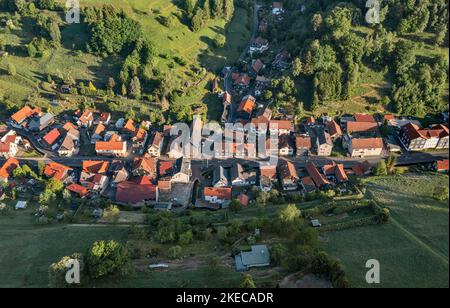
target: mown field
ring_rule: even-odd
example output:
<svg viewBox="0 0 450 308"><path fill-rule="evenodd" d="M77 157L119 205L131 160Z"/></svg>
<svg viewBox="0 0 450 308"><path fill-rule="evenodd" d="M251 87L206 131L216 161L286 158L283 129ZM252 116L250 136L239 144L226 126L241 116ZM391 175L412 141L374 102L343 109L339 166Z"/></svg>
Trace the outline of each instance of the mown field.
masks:
<svg viewBox="0 0 450 308"><path fill-rule="evenodd" d="M342 261L349 276L351 285L355 287L449 287L448 277L449 209L448 201L438 201L432 198L433 188L440 185L448 185L448 176L424 173L426 174L407 174L398 176L376 177L369 178L365 181L368 185L368 190L379 204L389 208L391 213L391 220L388 224L362 227L325 234L323 246L330 254ZM376 259L380 262L381 272L381 283L377 285L368 285L365 281L366 268L364 263L369 259Z"/></svg>
<svg viewBox="0 0 450 308"><path fill-rule="evenodd" d="M128 233L126 228L112 227L104 227L74 226L59 224L55 224L48 226L37 226L33 224L33 211L30 209L25 211L20 211L7 216L0 216L0 278L1 276L0 287L48 287L48 269L49 265L64 256L77 252L84 253L92 243L98 240L106 240L113 239L125 243Z"/></svg>

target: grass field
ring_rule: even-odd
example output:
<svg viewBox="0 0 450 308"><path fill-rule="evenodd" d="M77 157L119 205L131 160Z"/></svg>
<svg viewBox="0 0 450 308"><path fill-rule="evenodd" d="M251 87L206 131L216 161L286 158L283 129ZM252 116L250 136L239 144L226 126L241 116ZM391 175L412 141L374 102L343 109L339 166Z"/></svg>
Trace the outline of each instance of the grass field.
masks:
<svg viewBox="0 0 450 308"><path fill-rule="evenodd" d="M373 193L375 200L381 205L389 208L391 213L391 220L388 224L362 227L335 232L325 234L323 246L331 255L342 261L348 274L352 287L449 287L448 276L449 208L448 201L442 202L434 200L430 195L436 185L448 185L448 176L431 174L406 174L401 176L373 177L366 180L369 193ZM365 281L365 262L369 259L376 259L380 262L381 272L381 285L368 285Z"/></svg>
<svg viewBox="0 0 450 308"><path fill-rule="evenodd" d="M78 252L84 253L91 244L97 240L105 240L114 239L124 243L127 238L127 228L101 227L88 227L78 226L74 227L56 224L48 226L35 226L33 223L32 209L24 211L16 212L9 216L0 216L0 277L2 278L0 282L0 287L46 287L48 284L48 268L50 264L58 260L63 256Z"/></svg>
<svg viewBox="0 0 450 308"><path fill-rule="evenodd" d="M209 89L208 84L216 72L226 64L234 63L250 37L250 19L246 10L237 7L233 18L228 24L223 20L212 20L201 30L197 32L191 31L182 16L182 10L169 0L143 1L122 1L114 0L107 3L122 9L130 16L141 23L144 35L153 42L160 56L154 62L154 66L161 72L161 76L170 74L182 84L193 79L197 76L192 76L192 67L204 67L206 72L193 91L183 98L183 103L203 102L211 106L213 119L220 116L220 109L215 106L217 102L208 96ZM21 28L13 31L0 29L0 36L10 52L8 57L0 62L0 89L11 101L24 103L37 89L40 81L46 80L46 75L50 74L64 78L70 75L77 81L93 81L97 87L104 87L108 77L117 77L122 60L120 57L101 58L82 52L88 37L84 24L65 25L61 27L62 37L62 46L52 50L42 58L29 58L25 52L25 45L29 43L35 35L27 20L23 18ZM220 35L226 37L226 45L222 48L213 48L213 38ZM169 28L160 23L159 19L170 15L176 16L174 24ZM17 70L17 75L13 77L6 74L7 63L13 63ZM81 5L104 5L106 1L90 0L81 1ZM186 61L186 65L180 65L173 58L178 57ZM42 103L46 100L42 98L37 103Z"/></svg>

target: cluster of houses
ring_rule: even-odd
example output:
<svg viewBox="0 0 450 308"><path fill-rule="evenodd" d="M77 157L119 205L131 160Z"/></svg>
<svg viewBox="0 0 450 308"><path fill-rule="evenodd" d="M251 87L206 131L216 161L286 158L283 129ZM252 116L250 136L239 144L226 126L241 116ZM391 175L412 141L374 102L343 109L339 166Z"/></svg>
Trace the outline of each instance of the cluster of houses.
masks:
<svg viewBox="0 0 450 308"><path fill-rule="evenodd" d="M64 183L67 189L79 198L94 198L100 196L109 197L119 204L128 204L137 205L149 202L158 202L160 193L170 194L173 184L188 184L191 179L190 161L183 158L176 160L163 160L147 155L135 158L130 162L119 160L106 161L98 160L86 160L82 162L81 168L76 168L52 161L45 164L44 174L47 179L53 178ZM0 181L6 183L13 180L13 172L20 164L16 158L11 157L7 159L0 169Z"/></svg>

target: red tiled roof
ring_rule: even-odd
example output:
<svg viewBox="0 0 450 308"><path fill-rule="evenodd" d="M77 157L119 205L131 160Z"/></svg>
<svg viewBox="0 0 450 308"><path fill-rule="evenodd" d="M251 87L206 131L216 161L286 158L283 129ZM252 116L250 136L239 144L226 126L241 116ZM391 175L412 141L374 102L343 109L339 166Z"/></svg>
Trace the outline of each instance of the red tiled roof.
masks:
<svg viewBox="0 0 450 308"><path fill-rule="evenodd" d="M105 125L104 125L100 123L100 124L97 125L94 131L94 134L101 135L104 131L105 133L106 129Z"/></svg>
<svg viewBox="0 0 450 308"><path fill-rule="evenodd" d="M360 176L364 175L365 173L371 169L371 165L370 164L367 160L363 162L356 165L353 165L351 168L355 175Z"/></svg>
<svg viewBox="0 0 450 308"><path fill-rule="evenodd" d="M277 173L276 166L261 166L260 168L260 172L261 176L264 176L269 178L274 179L277 177Z"/></svg>
<svg viewBox="0 0 450 308"><path fill-rule="evenodd" d="M59 129L55 128L53 129L43 137L44 141L48 144L51 145L57 140L60 135Z"/></svg>
<svg viewBox="0 0 450 308"><path fill-rule="evenodd" d="M272 120L269 122L269 126L271 130L273 125L273 129L275 129L276 125L278 130L292 130L292 121L288 120Z"/></svg>
<svg viewBox="0 0 450 308"><path fill-rule="evenodd" d="M84 197L85 196L89 193L87 188L81 185L74 183L73 183L68 186L67 187L68 190L72 192L77 193L80 197Z"/></svg>
<svg viewBox="0 0 450 308"><path fill-rule="evenodd" d="M383 148L383 140L380 138L354 138L351 140L352 148L353 149L368 149Z"/></svg>
<svg viewBox="0 0 450 308"><path fill-rule="evenodd" d="M8 158L1 168L0 169L0 177L5 178L9 178L9 177L14 170L15 168L19 166L19 162L17 159L13 158Z"/></svg>
<svg viewBox="0 0 450 308"><path fill-rule="evenodd" d="M364 122L348 121L346 124L347 133L352 134L350 133L357 132L365 132L376 131L376 130L378 126L376 122Z"/></svg>
<svg viewBox="0 0 450 308"><path fill-rule="evenodd" d="M244 194L239 194L237 198L242 205L246 207L249 203L249 199L248 195Z"/></svg>
<svg viewBox="0 0 450 308"><path fill-rule="evenodd" d="M300 149L305 148L310 149L312 144L311 141L311 137L307 136L296 136L295 140L296 144L296 148Z"/></svg>
<svg viewBox="0 0 450 308"><path fill-rule="evenodd" d="M77 127L77 126L71 122L66 122L62 128L63 130L68 131L71 129L75 129L76 131Z"/></svg>
<svg viewBox="0 0 450 308"><path fill-rule="evenodd" d="M110 113L106 112L102 112L99 118L100 121L103 122L107 121L110 117Z"/></svg>
<svg viewBox="0 0 450 308"><path fill-rule="evenodd" d="M308 124L312 124L316 122L315 118L311 116L307 118L305 122Z"/></svg>
<svg viewBox="0 0 450 308"><path fill-rule="evenodd" d="M119 141L97 141L95 145L95 150L98 151L121 151L125 149L125 142Z"/></svg>
<svg viewBox="0 0 450 308"><path fill-rule="evenodd" d="M449 171L449 159L443 159L445 160L440 160L436 161L436 165L437 171Z"/></svg>
<svg viewBox="0 0 450 308"><path fill-rule="evenodd" d="M384 116L384 120L391 121L389 120L394 120L395 118L396 117L392 114L385 114Z"/></svg>
<svg viewBox="0 0 450 308"><path fill-rule="evenodd" d="M321 174L320 174L314 163L309 162L309 163L306 164L306 170L313 180L315 184L318 188L331 183Z"/></svg>
<svg viewBox="0 0 450 308"><path fill-rule="evenodd" d="M145 157L135 158L133 164L133 171L136 170L141 170L145 172L143 173L150 174L154 174L156 173L157 165L157 160L153 157L149 157Z"/></svg>
<svg viewBox="0 0 450 308"><path fill-rule="evenodd" d="M302 184L305 186L315 186L315 184L312 178L308 176L307 177L303 177L301 180Z"/></svg>
<svg viewBox="0 0 450 308"><path fill-rule="evenodd" d="M141 128L138 128L135 132L135 133L134 137L136 141L143 142L145 139L147 135L147 131Z"/></svg>
<svg viewBox="0 0 450 308"><path fill-rule="evenodd" d="M248 86L250 82L250 78L247 73L242 74L234 73L232 75L232 79L234 83L238 84L242 84L246 86Z"/></svg>
<svg viewBox="0 0 450 308"><path fill-rule="evenodd" d="M376 122L373 116L368 114L358 113L357 112L354 116L356 122L370 122L374 123Z"/></svg>
<svg viewBox="0 0 450 308"><path fill-rule="evenodd" d="M44 174L49 178L53 178L60 181L64 180L65 177L67 177L67 172L73 169L71 168L66 166L55 162L51 162L47 163L44 169Z"/></svg>
<svg viewBox="0 0 450 308"><path fill-rule="evenodd" d="M109 166L109 162L105 161L83 161L82 164L82 171L90 173L101 173L99 174L106 173L108 170Z"/></svg>
<svg viewBox="0 0 450 308"><path fill-rule="evenodd" d="M346 173L345 172L343 164L337 164L335 168L335 174L336 178L339 182L343 182L348 181L348 178Z"/></svg>
<svg viewBox="0 0 450 308"><path fill-rule="evenodd" d="M204 187L204 196L211 196L211 197L215 196L220 199L225 200L231 200L232 196L232 189L229 187Z"/></svg>
<svg viewBox="0 0 450 308"><path fill-rule="evenodd" d="M262 61L259 59L258 59L254 61L252 65L252 69L256 72L258 72L262 69L264 65Z"/></svg>
<svg viewBox="0 0 450 308"><path fill-rule="evenodd" d="M327 123L327 125L328 131L331 136L338 136L342 135L342 131L340 126L333 120Z"/></svg>
<svg viewBox="0 0 450 308"><path fill-rule="evenodd" d="M163 177L161 176L171 175L173 171L174 165L175 164L171 161L161 161L160 159L159 164L159 176Z"/></svg>
<svg viewBox="0 0 450 308"><path fill-rule="evenodd" d="M134 121L131 119L129 119L126 123L124 127L124 129L130 132L135 132L136 129Z"/></svg>
<svg viewBox="0 0 450 308"><path fill-rule="evenodd" d="M255 98L249 95L243 98L239 106L237 111L240 112L245 112L251 114L251 111L252 113L256 101Z"/></svg>
<svg viewBox="0 0 450 308"><path fill-rule="evenodd" d="M39 114L40 113L40 109L38 108L33 109L27 105L12 115L11 117L15 122L19 123L23 121L29 117L35 114Z"/></svg>
<svg viewBox="0 0 450 308"><path fill-rule="evenodd" d="M281 178L283 179L290 178L294 178L298 179L298 175L295 167L294 164L288 161L282 161L279 166L279 170Z"/></svg>
<svg viewBox="0 0 450 308"><path fill-rule="evenodd" d="M125 181L118 184L117 189L116 195L116 199L118 202L135 204L141 202L145 200L156 200L158 187L156 185L148 184L140 184L133 181Z"/></svg>

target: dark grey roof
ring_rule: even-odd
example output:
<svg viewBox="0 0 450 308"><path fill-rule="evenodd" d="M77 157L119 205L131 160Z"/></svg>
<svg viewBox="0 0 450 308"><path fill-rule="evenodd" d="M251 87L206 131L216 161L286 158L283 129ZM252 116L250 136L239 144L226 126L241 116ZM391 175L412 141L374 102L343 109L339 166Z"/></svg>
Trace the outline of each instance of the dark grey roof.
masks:
<svg viewBox="0 0 450 308"><path fill-rule="evenodd" d="M221 181L227 182L228 181L225 170L222 166L217 166L213 171L213 184L215 184Z"/></svg>

